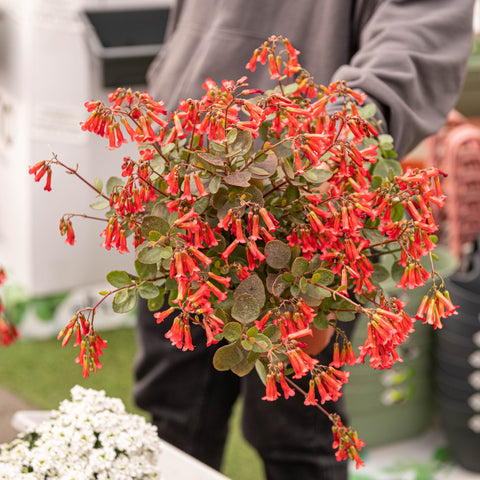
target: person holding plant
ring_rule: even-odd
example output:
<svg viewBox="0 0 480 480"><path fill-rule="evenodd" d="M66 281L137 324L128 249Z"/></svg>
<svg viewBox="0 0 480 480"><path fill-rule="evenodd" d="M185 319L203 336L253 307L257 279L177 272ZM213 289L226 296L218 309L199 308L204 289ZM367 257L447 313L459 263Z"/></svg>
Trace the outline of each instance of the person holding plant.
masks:
<svg viewBox="0 0 480 480"><path fill-rule="evenodd" d="M153 96L166 99L168 108L174 107L180 99L199 98L204 94L200 87L207 77L218 81L245 76L244 66L262 41L273 34L286 36L302 53L302 65L313 74L317 84L327 84L336 80L344 80L350 88L366 94L367 102L376 105L375 118L381 131L390 133L395 138L397 153L402 157L444 123L459 94L472 44L473 0L403 0L261 0L179 0L171 15L167 42L149 72L149 91ZM288 399L279 398L274 402L264 402L265 387L254 373L241 378L231 372L217 372L212 366L214 348L205 348L201 328L192 328L193 351L176 350L165 336L171 324L168 318L159 326L145 304L141 303L138 321L139 351L136 366L135 400L140 407L150 412L161 437L215 468L220 468L231 409L240 393L244 398L243 428L246 438L258 451L264 461L267 478L273 480L302 479L343 480L347 478L346 462L337 463L333 452L330 420L313 408L306 407L300 394ZM314 329L313 337L305 337L305 350L325 366L332 362L335 346L331 339L334 330L330 327L322 330ZM262 70L248 71L248 82L256 88L271 89L271 79ZM342 411L341 404L328 402L325 408L330 412ZM163 309L174 320L167 303ZM344 330L350 331L352 323L346 323ZM300 386L307 391L308 385L300 381ZM342 108L333 103L327 108Z"/></svg>

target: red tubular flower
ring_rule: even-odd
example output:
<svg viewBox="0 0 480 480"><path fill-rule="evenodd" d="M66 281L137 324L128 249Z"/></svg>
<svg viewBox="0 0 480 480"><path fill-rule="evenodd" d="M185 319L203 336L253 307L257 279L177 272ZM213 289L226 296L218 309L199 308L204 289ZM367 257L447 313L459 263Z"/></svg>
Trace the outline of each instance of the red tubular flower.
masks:
<svg viewBox="0 0 480 480"><path fill-rule="evenodd" d="M272 373L267 374L266 383L266 395L261 399L264 400L271 401L275 401L280 395L280 394L277 389L276 382L276 375Z"/></svg>
<svg viewBox="0 0 480 480"><path fill-rule="evenodd" d="M229 277L224 277L217 275L212 272L208 272L208 276L213 279L225 286L227 289L230 285L231 278Z"/></svg>
<svg viewBox="0 0 480 480"><path fill-rule="evenodd" d="M208 195L208 192L206 192L205 188L198 173L196 173L195 172L194 177L195 184L199 192L199 198L203 197Z"/></svg>
<svg viewBox="0 0 480 480"><path fill-rule="evenodd" d="M190 325L186 322L184 329L184 345L182 349L184 351L188 350L192 351L194 350L194 346L192 342L191 334L190 329Z"/></svg>
<svg viewBox="0 0 480 480"><path fill-rule="evenodd" d="M228 258L233 251L237 246L239 242L236 240L234 240L231 244L227 246L227 247L221 255L221 258L226 261L228 261Z"/></svg>
<svg viewBox="0 0 480 480"><path fill-rule="evenodd" d="M67 243L71 245L74 245L75 241L75 236L73 228L72 223L69 219L66 223L66 238L65 243Z"/></svg>
<svg viewBox="0 0 480 480"><path fill-rule="evenodd" d="M167 309L166 310L154 313L154 317L156 318L157 323L161 323L171 314L175 311L175 307L171 307Z"/></svg>
<svg viewBox="0 0 480 480"><path fill-rule="evenodd" d="M255 49L253 54L251 58L245 67L246 69L251 71L254 72L256 67L256 63L260 54L260 51L257 49Z"/></svg>
<svg viewBox="0 0 480 480"><path fill-rule="evenodd" d="M126 231L123 227L120 231L120 235L117 238L116 247L118 252L122 254L125 253L129 253L129 250L127 246Z"/></svg>
<svg viewBox="0 0 480 480"><path fill-rule="evenodd" d="M295 394L295 390L291 387L290 387L285 378L283 365L284 364L280 363L278 364L279 370L277 374L277 380L280 384L281 387L284 394L284 398L287 399L294 396Z"/></svg>
<svg viewBox="0 0 480 480"><path fill-rule="evenodd" d="M199 261L203 262L205 266L211 264L212 260L212 259L196 248L194 247L189 247L189 252L193 254Z"/></svg>
<svg viewBox="0 0 480 480"><path fill-rule="evenodd" d="M309 390L304 402L305 405L314 405L318 404L318 401L315 396L315 381L312 379L310 379L309 384Z"/></svg>
<svg viewBox="0 0 480 480"><path fill-rule="evenodd" d="M0 317L0 344L3 346L7 346L15 342L15 340L19 337L19 333L15 325L11 322L7 322L4 318Z"/></svg>

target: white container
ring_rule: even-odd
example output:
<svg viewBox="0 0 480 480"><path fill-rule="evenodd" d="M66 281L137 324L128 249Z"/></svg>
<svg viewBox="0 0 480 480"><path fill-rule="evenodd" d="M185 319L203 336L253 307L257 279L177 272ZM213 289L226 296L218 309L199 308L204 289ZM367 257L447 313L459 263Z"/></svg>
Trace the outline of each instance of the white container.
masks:
<svg viewBox="0 0 480 480"><path fill-rule="evenodd" d="M161 450L159 470L160 471L162 480L228 480L228 478L222 474L161 439ZM49 411L17 411L12 418L12 427L19 431L23 431L33 427L49 418Z"/></svg>

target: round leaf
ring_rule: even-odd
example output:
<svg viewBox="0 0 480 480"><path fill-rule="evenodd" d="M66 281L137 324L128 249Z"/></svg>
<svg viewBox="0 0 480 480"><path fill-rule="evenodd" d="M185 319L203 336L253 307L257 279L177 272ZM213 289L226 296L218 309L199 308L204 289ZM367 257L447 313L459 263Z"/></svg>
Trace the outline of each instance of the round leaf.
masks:
<svg viewBox="0 0 480 480"><path fill-rule="evenodd" d="M291 251L289 246L285 243L279 240L272 240L266 244L264 252L266 256L266 263L271 267L278 270L287 267L289 264L291 256Z"/></svg>
<svg viewBox="0 0 480 480"><path fill-rule="evenodd" d="M223 167L225 164L225 159L219 155L213 155L208 153L200 152L202 153L198 153L198 157L200 158L207 163L214 166Z"/></svg>
<svg viewBox="0 0 480 480"><path fill-rule="evenodd" d="M220 371L224 371L229 370L239 364L244 358L242 352L241 348L235 343L220 347L215 353L213 360L213 364L214 368Z"/></svg>
<svg viewBox="0 0 480 480"><path fill-rule="evenodd" d="M131 284L131 278L129 274L127 273L128 272L115 270L108 273L106 277L107 281L113 286L117 288L120 288Z"/></svg>
<svg viewBox="0 0 480 480"><path fill-rule="evenodd" d="M246 375L252 371L255 365L255 361L249 361L249 356L248 356L244 354L244 357L241 362L236 365L231 369L233 373L235 373L237 376L242 377Z"/></svg>
<svg viewBox="0 0 480 480"><path fill-rule="evenodd" d="M292 264L291 273L296 277L300 276L307 272L309 268L309 264L308 260L303 257L297 257Z"/></svg>
<svg viewBox="0 0 480 480"><path fill-rule="evenodd" d="M238 131L238 132L231 148L232 152L238 155L243 155L249 151L253 144L253 138L251 133L247 130Z"/></svg>
<svg viewBox="0 0 480 480"><path fill-rule="evenodd" d="M242 325L236 322L231 322L226 324L223 330L223 334L225 339L230 342L234 342L240 337L242 330Z"/></svg>
<svg viewBox="0 0 480 480"><path fill-rule="evenodd" d="M244 324L249 323L257 319L260 313L260 308L256 298L249 294L245 293L236 298L233 303L231 314L234 319Z"/></svg>
<svg viewBox="0 0 480 480"><path fill-rule="evenodd" d="M312 277L312 283L319 285L324 285L326 286L331 284L334 280L334 275L330 270L324 269L317 269Z"/></svg>
<svg viewBox="0 0 480 480"><path fill-rule="evenodd" d="M155 277L157 273L157 268L156 264L144 264L137 260L135 260L135 268L137 273L141 279L150 279Z"/></svg>
<svg viewBox="0 0 480 480"><path fill-rule="evenodd" d="M220 187L221 183L221 178L218 176L213 176L209 184L209 190L212 194L216 194L218 191Z"/></svg>
<svg viewBox="0 0 480 480"><path fill-rule="evenodd" d="M333 173L331 171L318 168L313 168L313 169L306 171L304 175L303 175L310 183L319 184L320 184L328 180L332 177Z"/></svg>
<svg viewBox="0 0 480 480"><path fill-rule="evenodd" d="M157 245L152 248L148 247L144 248L138 253L137 258L141 263L148 264L156 264L162 260L162 253L164 249Z"/></svg>
<svg viewBox="0 0 480 480"><path fill-rule="evenodd" d="M142 219L141 232L144 237L148 238L151 231L159 232L160 234L165 235L168 231L170 227L167 221L163 218L157 216L151 215L147 215Z"/></svg>
<svg viewBox="0 0 480 480"><path fill-rule="evenodd" d="M371 280L374 284L378 284L385 281L386 280L390 277L390 273L386 267L380 264L377 263L373 265L374 269L372 273Z"/></svg>
<svg viewBox="0 0 480 480"><path fill-rule="evenodd" d="M109 207L109 201L107 200L100 200L98 201L93 203L89 205L90 207L91 208L95 210L101 210L105 209Z"/></svg>
<svg viewBox="0 0 480 480"><path fill-rule="evenodd" d="M141 297L145 299L152 299L157 297L159 293L159 288L154 285L150 282L145 282L141 284L140 284L138 288L138 292Z"/></svg>
<svg viewBox="0 0 480 480"><path fill-rule="evenodd" d="M112 307L115 312L123 314L128 312L135 308L137 300L136 289L133 288L129 289L124 289L119 291L115 296L112 303Z"/></svg>
<svg viewBox="0 0 480 480"><path fill-rule="evenodd" d="M264 306L266 299L264 284L256 274L252 274L252 275L243 280L238 286L234 292L234 299L238 298L241 294L249 294L255 298L260 308Z"/></svg>
<svg viewBox="0 0 480 480"><path fill-rule="evenodd" d="M272 294L277 297L281 295L281 294L292 284L284 280L283 276L281 274L279 275L278 275L273 283L272 288Z"/></svg>
<svg viewBox="0 0 480 480"><path fill-rule="evenodd" d="M251 173L247 171L241 171L243 172L238 171L224 177L224 182L228 184L228 185L244 187L249 187L250 185L249 181L251 177Z"/></svg>

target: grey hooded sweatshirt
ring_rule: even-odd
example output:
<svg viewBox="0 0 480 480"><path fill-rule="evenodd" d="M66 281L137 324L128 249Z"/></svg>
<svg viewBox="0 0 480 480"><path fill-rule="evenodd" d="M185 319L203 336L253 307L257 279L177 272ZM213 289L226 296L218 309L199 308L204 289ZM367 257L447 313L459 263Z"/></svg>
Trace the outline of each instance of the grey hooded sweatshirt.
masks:
<svg viewBox="0 0 480 480"><path fill-rule="evenodd" d="M148 76L150 93L157 99L164 99L169 109L174 109L180 99L200 97L204 93L201 86L207 76L218 82L224 79L235 80L247 74L251 88L271 88L272 84L265 69L258 68L254 73L245 70L245 66L255 49L271 35L284 35L301 52L300 63L314 76L317 83L326 84L336 80L345 80L350 87L364 91L377 106L378 116L382 121L382 130L387 131L394 137L397 152L402 157L427 136L437 131L444 123L449 112L455 105L465 76L468 57L472 48L472 24L474 0L179 0L170 18L168 38L165 46L151 67Z"/></svg>

